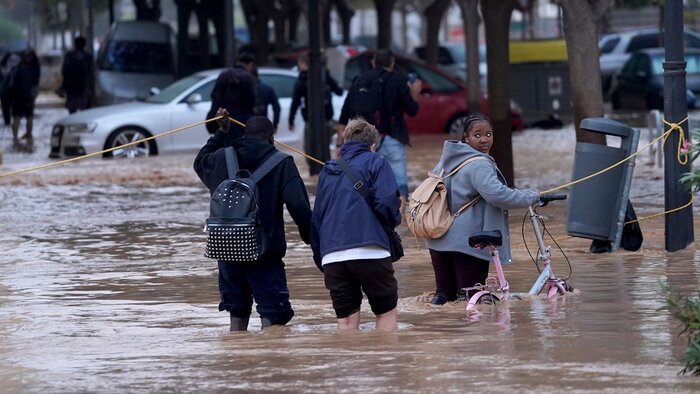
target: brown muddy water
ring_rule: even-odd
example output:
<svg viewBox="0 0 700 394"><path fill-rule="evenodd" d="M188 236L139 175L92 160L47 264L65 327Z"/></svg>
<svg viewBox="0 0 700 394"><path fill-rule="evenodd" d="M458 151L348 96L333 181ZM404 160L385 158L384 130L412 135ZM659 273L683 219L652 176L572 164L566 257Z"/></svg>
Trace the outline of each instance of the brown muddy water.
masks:
<svg viewBox="0 0 700 394"><path fill-rule="evenodd" d="M480 315L467 318L464 302L435 307L427 303L434 283L427 250L401 227L407 256L395 265L399 286L399 330L395 333L375 333L370 310L364 303L360 333L339 334L323 278L312 262L309 248L301 242L291 221L287 228L289 246L286 261L295 317L287 327L260 332L257 317L248 333L228 333L228 315L217 310L216 263L202 256L205 238L201 228L208 213L208 194L191 170L193 153L126 161L93 160L0 180L0 392L359 392L699 392L700 378L680 375L685 341L659 295L657 280L666 280L683 293L696 293L700 276L700 258L695 245L674 254L663 250L663 219L642 222L646 242L641 251L590 255L587 240L569 239L559 241L572 265L573 294L549 301L540 297L493 306L480 306ZM528 130L514 137L517 185L543 189L569 181L573 150L573 130L556 131ZM662 171L648 164L639 158L632 197L640 217L663 210ZM515 264L505 268L512 290L526 292L538 274L519 236L524 209L511 211ZM414 186L438 159L440 138L417 137L409 153L411 181ZM41 145L33 155L6 154L0 173L47 161ZM548 228L557 239L565 236L566 203L555 204L540 211L549 215ZM556 272L567 277L570 268L558 251L553 255ZM315 179L306 179L312 194ZM531 230L526 228L528 243L532 247Z"/></svg>

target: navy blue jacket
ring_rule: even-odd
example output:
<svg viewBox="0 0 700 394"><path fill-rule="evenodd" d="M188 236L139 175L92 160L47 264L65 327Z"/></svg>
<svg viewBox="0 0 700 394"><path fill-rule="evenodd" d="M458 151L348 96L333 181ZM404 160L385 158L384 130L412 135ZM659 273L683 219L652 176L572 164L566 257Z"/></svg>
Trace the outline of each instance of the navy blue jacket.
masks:
<svg viewBox="0 0 700 394"><path fill-rule="evenodd" d="M274 129L276 130L279 122L281 109L278 98L274 89L270 86L258 80L257 85L257 92L256 105L254 111L255 115L263 116L267 117L268 115L267 110L268 106L272 106L273 114L273 119L272 121Z"/></svg>
<svg viewBox="0 0 700 394"><path fill-rule="evenodd" d="M330 253L353 248L374 245L390 251L389 240L379 220L394 229L401 221L399 192L395 177L390 167L383 157L371 151L366 143L348 142L341 146L340 154L361 181L365 184L372 203L371 207L359 192L353 188L353 184L343 171L341 166L334 160L327 162L320 173L317 193L312 216L311 231L311 243L314 261L320 269L322 257Z"/></svg>

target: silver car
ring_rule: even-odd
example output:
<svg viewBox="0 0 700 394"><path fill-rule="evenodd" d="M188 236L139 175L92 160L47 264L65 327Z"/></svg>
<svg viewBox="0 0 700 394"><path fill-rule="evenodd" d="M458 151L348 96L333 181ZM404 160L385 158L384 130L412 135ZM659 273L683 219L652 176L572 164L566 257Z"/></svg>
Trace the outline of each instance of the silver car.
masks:
<svg viewBox="0 0 700 394"><path fill-rule="evenodd" d="M55 158L88 154L115 147L161 133L205 120L208 111L211 105L210 97L215 81L222 69L216 69L199 72L175 82L158 93L142 102L133 102L95 108L69 115L55 124L51 134L51 150L50 157ZM300 111L295 116L295 131L288 130L288 120L293 90L298 72L286 69L260 68L258 72L261 80L272 87L277 93L281 108L280 122L275 136L276 140L301 147L304 129ZM134 157L181 151L195 151L200 149L206 142L210 135L203 124L196 126L151 141L120 149L104 154L105 157ZM333 96L334 113L338 117L345 96ZM272 118L271 109L268 117Z"/></svg>

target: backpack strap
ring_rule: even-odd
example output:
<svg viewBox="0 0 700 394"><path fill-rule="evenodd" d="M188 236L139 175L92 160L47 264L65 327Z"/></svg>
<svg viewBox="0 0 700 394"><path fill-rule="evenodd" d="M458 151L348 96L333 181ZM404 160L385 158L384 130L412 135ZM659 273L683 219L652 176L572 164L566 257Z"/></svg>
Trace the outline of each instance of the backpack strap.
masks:
<svg viewBox="0 0 700 394"><path fill-rule="evenodd" d="M229 146L224 148L226 162L228 175L228 178L231 179L235 177L239 170L239 166L238 166L236 154L234 148L231 146Z"/></svg>
<svg viewBox="0 0 700 394"><path fill-rule="evenodd" d="M465 166L470 163L479 160L485 160L487 159L481 156L477 156L468 159L463 162L457 167L442 178L444 179L456 173ZM452 216L456 217L477 203L482 199L481 195L477 195L477 196L459 208L457 212Z"/></svg>
<svg viewBox="0 0 700 394"><path fill-rule="evenodd" d="M341 158L340 157L337 161L340 165L343 171L353 184L353 188L362 196L369 206L372 211L374 212L367 189L364 183L358 178L356 174L349 166L346 161ZM384 230L389 236L395 230L385 223L378 217L377 218L378 222L380 223ZM376 212L375 215L376 218Z"/></svg>
<svg viewBox="0 0 700 394"><path fill-rule="evenodd" d="M468 159L461 163L460 165L443 177L443 179L448 177L454 174L464 167L465 166L470 163L479 160L485 160L487 159L481 156L477 156Z"/></svg>
<svg viewBox="0 0 700 394"><path fill-rule="evenodd" d="M251 178L257 183L269 172L283 160L288 157L292 157L288 155L279 151L277 151L263 161L255 171L251 174Z"/></svg>

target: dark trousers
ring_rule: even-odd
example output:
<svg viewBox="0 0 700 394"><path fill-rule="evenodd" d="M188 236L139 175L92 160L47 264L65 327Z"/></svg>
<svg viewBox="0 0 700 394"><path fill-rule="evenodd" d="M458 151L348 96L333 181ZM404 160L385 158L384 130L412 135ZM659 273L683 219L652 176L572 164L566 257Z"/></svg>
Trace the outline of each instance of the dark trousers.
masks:
<svg viewBox="0 0 700 394"><path fill-rule="evenodd" d="M256 309L261 318L266 318L274 325L283 325L289 322L294 314L289 299L289 294L283 260L279 259L274 260L245 263L219 261L219 288L221 300L219 306L219 310L228 310L233 317L246 318L250 316L254 299L256 303Z"/></svg>
<svg viewBox="0 0 700 394"><path fill-rule="evenodd" d="M435 276L436 286L436 294L446 297L448 301L453 301L457 298L457 294L462 288L471 287L478 283L483 284L488 275L489 267L489 261L484 260L459 252L450 252L438 251L430 249L430 253Z"/></svg>

